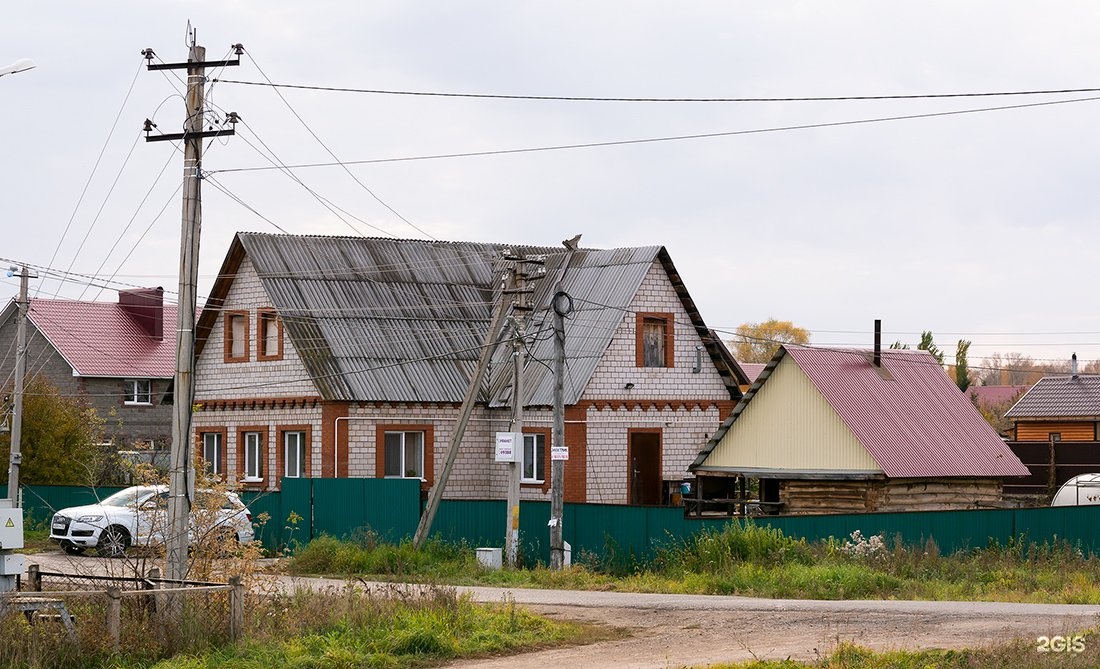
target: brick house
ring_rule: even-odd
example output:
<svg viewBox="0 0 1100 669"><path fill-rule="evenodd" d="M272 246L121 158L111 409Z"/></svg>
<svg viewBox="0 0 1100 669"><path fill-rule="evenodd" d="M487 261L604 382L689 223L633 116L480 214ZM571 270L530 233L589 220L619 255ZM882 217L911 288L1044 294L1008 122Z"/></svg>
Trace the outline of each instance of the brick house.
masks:
<svg viewBox="0 0 1100 669"><path fill-rule="evenodd" d="M405 477L422 479L424 491L433 484L491 320L491 309L501 289L502 251L545 256L546 277L533 282L525 388L523 499L547 499L549 494L552 387L549 301L558 280L573 299L574 312L566 321L566 443L570 448L564 493L570 502L665 504L703 444L739 398L744 376L720 340L706 328L664 247L573 251L491 244L237 233L196 328L196 390L193 426L196 449L207 467L251 489L279 489L282 477ZM507 430L512 377L509 346L498 347L447 487L448 498L504 498L507 486L506 467L494 463L494 433Z"/></svg>
<svg viewBox="0 0 1100 669"><path fill-rule="evenodd" d="M161 401L174 375L176 339L163 333L175 333L176 309L163 309L163 289L120 290L117 302L102 302L32 298L29 302L26 333L27 359L27 376L41 375L64 394L84 399L105 421L105 437L121 450L167 448L171 439L171 407ZM14 375L16 354L17 306L13 299L0 314L0 364L6 387L10 388Z"/></svg>

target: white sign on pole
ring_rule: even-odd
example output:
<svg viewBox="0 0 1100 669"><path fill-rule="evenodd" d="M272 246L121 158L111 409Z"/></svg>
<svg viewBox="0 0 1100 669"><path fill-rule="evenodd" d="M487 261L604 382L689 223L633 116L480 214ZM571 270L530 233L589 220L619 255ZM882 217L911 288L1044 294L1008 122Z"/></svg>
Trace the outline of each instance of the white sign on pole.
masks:
<svg viewBox="0 0 1100 669"><path fill-rule="evenodd" d="M569 447L564 445L560 446L554 445L551 449L551 461L567 461L569 458Z"/></svg>
<svg viewBox="0 0 1100 669"><path fill-rule="evenodd" d="M522 433L506 432L496 432L496 452L495 460L498 462L522 462L522 449L523 437Z"/></svg>

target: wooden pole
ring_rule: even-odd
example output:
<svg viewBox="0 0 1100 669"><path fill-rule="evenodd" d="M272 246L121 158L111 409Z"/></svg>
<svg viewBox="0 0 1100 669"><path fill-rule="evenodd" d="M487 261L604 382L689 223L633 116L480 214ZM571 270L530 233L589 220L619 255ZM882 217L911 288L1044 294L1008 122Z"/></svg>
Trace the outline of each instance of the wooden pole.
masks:
<svg viewBox="0 0 1100 669"><path fill-rule="evenodd" d="M230 607L229 630L230 637L234 642L241 638L244 627L244 602L245 590L240 576L231 576L228 583L232 586L229 599Z"/></svg>
<svg viewBox="0 0 1100 669"><path fill-rule="evenodd" d="M121 590L116 587L109 587L106 591L108 599L107 618L108 636L111 642L111 646L114 652L118 652L120 648L121 626Z"/></svg>

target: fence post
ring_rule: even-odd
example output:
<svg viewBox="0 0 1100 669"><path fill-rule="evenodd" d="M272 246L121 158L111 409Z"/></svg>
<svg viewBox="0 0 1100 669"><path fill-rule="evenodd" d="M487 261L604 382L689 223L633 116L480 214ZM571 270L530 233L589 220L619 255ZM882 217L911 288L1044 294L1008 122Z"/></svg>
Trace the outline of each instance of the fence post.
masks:
<svg viewBox="0 0 1100 669"><path fill-rule="evenodd" d="M40 592L42 591L42 580L40 570L40 566L36 563L29 563L27 567L28 584L31 591Z"/></svg>
<svg viewBox="0 0 1100 669"><path fill-rule="evenodd" d="M158 587L158 582L161 577L161 573L159 568L155 566L149 569L146 573L144 582L141 584L144 590L155 592ZM160 608L157 595L151 593L146 599L146 605L151 613L155 614Z"/></svg>
<svg viewBox="0 0 1100 669"><path fill-rule="evenodd" d="M121 590L116 587L109 587L106 592L108 599L107 624L109 637L111 641L113 651L118 652L120 648L121 624Z"/></svg>
<svg viewBox="0 0 1100 669"><path fill-rule="evenodd" d="M230 637L234 642L241 638L244 626L244 598L245 594L242 579L239 575L230 577L229 582L231 586L229 601L230 612L229 625L229 631Z"/></svg>

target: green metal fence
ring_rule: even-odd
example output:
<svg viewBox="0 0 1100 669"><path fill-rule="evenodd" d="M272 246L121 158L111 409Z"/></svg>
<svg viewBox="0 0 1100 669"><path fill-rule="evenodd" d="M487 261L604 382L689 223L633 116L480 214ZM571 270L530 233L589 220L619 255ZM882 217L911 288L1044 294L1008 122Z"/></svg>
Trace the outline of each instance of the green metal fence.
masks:
<svg viewBox="0 0 1100 669"><path fill-rule="evenodd" d="M879 533L911 545L925 545L933 539L942 553L985 547L994 542L1003 545L1016 540L1041 543L1067 539L1087 553L1100 554L1100 506L776 517L757 518L752 522L777 528L787 535L812 541L834 537L842 540L857 529L867 536ZM257 525L257 535L268 549L274 550L305 543L322 534L352 539L369 531L385 542L399 542L414 535L422 505L418 480L365 479L284 479L281 492L242 493ZM704 530L720 530L729 520L685 518L681 508L583 504L564 505L564 539L571 544L573 560L643 563L653 558L659 547L687 539ZM507 521L504 502L499 500L443 500L432 528L433 536L448 541L462 541L471 546L503 547ZM28 525L45 521L59 508L89 504L119 489L63 486L26 486L23 493ZM549 503L523 501L520 514L521 554L525 564L549 562Z"/></svg>

